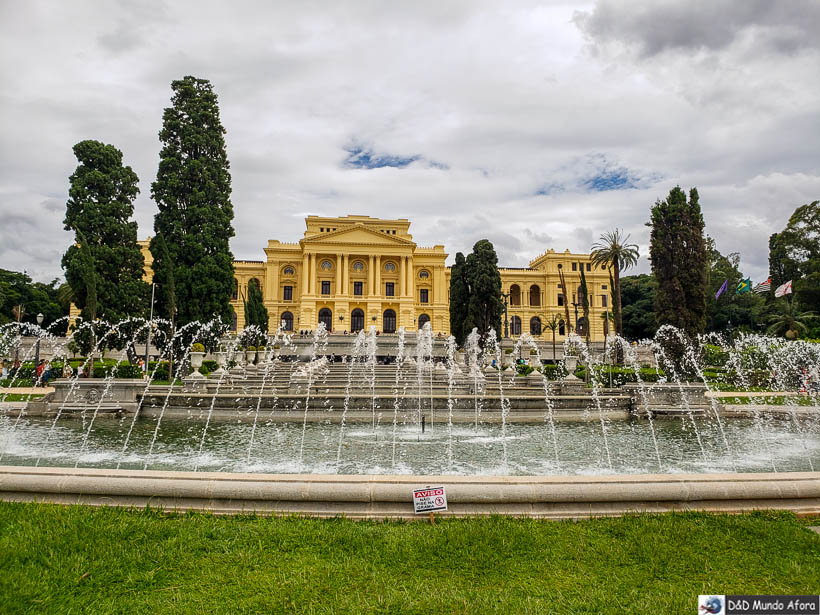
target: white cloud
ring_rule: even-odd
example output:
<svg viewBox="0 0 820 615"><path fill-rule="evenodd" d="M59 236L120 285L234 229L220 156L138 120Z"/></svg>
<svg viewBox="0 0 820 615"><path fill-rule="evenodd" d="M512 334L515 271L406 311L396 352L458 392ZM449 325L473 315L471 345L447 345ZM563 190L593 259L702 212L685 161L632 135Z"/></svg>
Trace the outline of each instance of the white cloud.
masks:
<svg viewBox="0 0 820 615"><path fill-rule="evenodd" d="M141 236L151 235L154 209L149 190L157 167L162 109L170 103L170 81L188 74L211 79L218 94L231 164L236 235L231 245L237 258L260 259L267 239L295 240L303 235L305 214L344 215L350 213L410 218L415 239L424 246L443 242L451 256L486 236L496 244L502 265L521 266L547 249L583 251L604 231L623 227L647 254L649 208L675 185L698 186L709 233L722 251L741 251L745 272L764 278L768 234L782 227L792 210L820 194L820 158L814 136L820 128L819 50L814 39L816 12L809 3L686 3L687 11L710 18L681 17L680 3L638 4L615 11L610 1L580 6L573 2L338 3L170 2L110 4L36 1L0 8L0 76L4 85L0 101L0 267L28 271L40 280L60 275L59 258L72 239L61 227L69 176L76 165L70 147L89 137L117 145L141 179L136 211ZM351 168L345 164L351 144L360 144L376 155L418 159L401 168ZM589 186L613 186L617 188L595 193ZM638 271L649 271L644 257Z"/></svg>

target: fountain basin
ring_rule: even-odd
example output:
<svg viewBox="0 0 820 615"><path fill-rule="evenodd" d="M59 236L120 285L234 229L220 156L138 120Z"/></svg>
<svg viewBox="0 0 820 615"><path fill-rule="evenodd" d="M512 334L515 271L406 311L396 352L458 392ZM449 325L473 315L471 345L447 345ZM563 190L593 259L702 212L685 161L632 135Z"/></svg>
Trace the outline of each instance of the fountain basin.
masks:
<svg viewBox="0 0 820 615"><path fill-rule="evenodd" d="M688 510L735 513L764 509L790 510L802 515L820 515L820 472L693 474L666 475L656 474L601 476L427 476L371 475L362 476L299 474L265 474L131 470L44 468L0 466L0 499L6 501L138 507L152 506L178 512L196 510L222 514L293 514L323 517L344 516L356 519L413 519L412 489L427 486L445 486L450 508L440 516L481 516L499 514L549 519L558 519Z"/></svg>

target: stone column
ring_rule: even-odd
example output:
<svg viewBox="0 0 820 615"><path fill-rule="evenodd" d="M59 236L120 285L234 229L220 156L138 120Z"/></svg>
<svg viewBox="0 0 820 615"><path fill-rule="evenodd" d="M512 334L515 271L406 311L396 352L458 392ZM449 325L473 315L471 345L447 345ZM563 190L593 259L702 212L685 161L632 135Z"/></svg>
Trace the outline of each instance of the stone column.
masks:
<svg viewBox="0 0 820 615"><path fill-rule="evenodd" d="M406 297L407 265L407 256L402 256L399 261L399 272L400 282L399 297L402 298Z"/></svg>
<svg viewBox="0 0 820 615"><path fill-rule="evenodd" d="M406 282L407 295L413 298L414 303L416 299L414 292L414 268L413 263L412 256L407 256L406 277L407 275ZM430 300L432 301L432 297Z"/></svg>
<svg viewBox="0 0 820 615"><path fill-rule="evenodd" d="M374 294L380 297L382 296L381 287L381 256L377 254L374 258L374 279L375 277L374 286L375 290Z"/></svg>
<svg viewBox="0 0 820 615"><path fill-rule="evenodd" d="M341 294L345 296L349 294L349 270L350 266L349 259L349 255L343 253L342 258L342 285Z"/></svg>
<svg viewBox="0 0 820 615"><path fill-rule="evenodd" d="M336 258L336 285L335 294L337 297L342 295L342 286L343 264L343 255L337 253Z"/></svg>
<svg viewBox="0 0 820 615"><path fill-rule="evenodd" d="M302 295L306 295L308 293L309 283L309 256L306 252L303 255L303 261L301 274L302 282Z"/></svg>
<svg viewBox="0 0 820 615"><path fill-rule="evenodd" d="M316 254L312 253L310 256L310 273L309 294L314 295L316 292L317 268L317 263Z"/></svg>
<svg viewBox="0 0 820 615"><path fill-rule="evenodd" d="M370 254L369 258L368 273L368 287L367 296L370 297L375 295L375 285L374 256Z"/></svg>

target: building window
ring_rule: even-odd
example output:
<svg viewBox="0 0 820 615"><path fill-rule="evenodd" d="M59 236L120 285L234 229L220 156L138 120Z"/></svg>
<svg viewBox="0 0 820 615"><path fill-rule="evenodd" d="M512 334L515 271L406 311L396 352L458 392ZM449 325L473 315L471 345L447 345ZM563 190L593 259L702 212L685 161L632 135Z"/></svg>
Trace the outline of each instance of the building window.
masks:
<svg viewBox="0 0 820 615"><path fill-rule="evenodd" d="M510 295L509 299L510 305L515 306L521 305L521 293L520 288L517 284L513 284L510 288L509 295Z"/></svg>
<svg viewBox="0 0 820 615"><path fill-rule="evenodd" d="M560 320L559 323L559 329L558 331L559 335L566 335L566 329L564 320Z"/></svg>
<svg viewBox="0 0 820 615"><path fill-rule="evenodd" d="M517 336L521 336L521 319L517 316L512 316L510 323L510 335Z"/></svg>
<svg viewBox="0 0 820 615"><path fill-rule="evenodd" d="M364 329L364 314L363 310L357 308L352 311L351 316L351 332L357 332Z"/></svg>
<svg viewBox="0 0 820 615"><path fill-rule="evenodd" d="M563 266L560 262L557 266L558 269L562 269Z"/></svg>
<svg viewBox="0 0 820 615"><path fill-rule="evenodd" d="M532 285L530 289L530 306L541 306L540 297L540 287L537 285Z"/></svg>
<svg viewBox="0 0 820 615"><path fill-rule="evenodd" d="M418 318L418 329L420 329L421 330L426 323L430 322L430 317L426 314L421 314Z"/></svg>
<svg viewBox="0 0 820 615"><path fill-rule="evenodd" d="M422 279L428 279L429 277L429 272L425 270L423 270L419 272L419 278Z"/></svg>
<svg viewBox="0 0 820 615"><path fill-rule="evenodd" d="M332 329L332 314L331 310L327 308L324 308L320 310L318 315L319 323L325 325L325 328L329 333Z"/></svg>
<svg viewBox="0 0 820 615"><path fill-rule="evenodd" d="M353 270L357 272L361 272L364 268L364 264L360 261L356 261L353 265Z"/></svg>
<svg viewBox="0 0 820 615"><path fill-rule="evenodd" d="M331 270L333 265L332 265L331 261L327 260L321 261L320 268L323 270L327 271Z"/></svg>
<svg viewBox="0 0 820 615"><path fill-rule="evenodd" d="M396 313L391 309L389 309L384 312L383 317L383 331L386 333L395 333L396 329Z"/></svg>
<svg viewBox="0 0 820 615"><path fill-rule="evenodd" d="M387 262L384 267L385 272L395 272L396 268L394 263L391 262Z"/></svg>
<svg viewBox="0 0 820 615"><path fill-rule="evenodd" d="M572 271L577 271L577 264L578 263L574 262L572 264Z"/></svg>
<svg viewBox="0 0 820 615"><path fill-rule="evenodd" d="M559 294L558 297L558 305L559 307L564 306L564 298L563 294Z"/></svg>
<svg viewBox="0 0 820 615"><path fill-rule="evenodd" d="M601 295L601 306L604 307L608 307L608 299L607 295L603 294L605 295Z"/></svg>
<svg viewBox="0 0 820 615"><path fill-rule="evenodd" d="M330 295L330 291L331 285L330 281L322 281L321 284L321 294L324 295Z"/></svg>
<svg viewBox="0 0 820 615"><path fill-rule="evenodd" d="M607 284L606 286L605 284L601 286L602 291L603 290L607 290Z"/></svg>
<svg viewBox="0 0 820 615"><path fill-rule="evenodd" d="M587 320L583 317L579 317L577 321L576 327L576 331L579 336L585 336L587 333Z"/></svg>
<svg viewBox="0 0 820 615"><path fill-rule="evenodd" d="M320 232L324 232L324 228L322 227L320 227Z"/></svg>
<svg viewBox="0 0 820 615"><path fill-rule="evenodd" d="M286 301L292 301L293 297L292 290L293 292L293 287L291 286L284 286L283 289L283 300Z"/></svg>
<svg viewBox="0 0 820 615"><path fill-rule="evenodd" d="M591 265L590 263L586 263L586 271L589 272L591 271Z"/></svg>
<svg viewBox="0 0 820 615"><path fill-rule="evenodd" d="M536 317L531 318L530 323L530 333L533 335L541 335L542 327L540 318L536 316Z"/></svg>
<svg viewBox="0 0 820 615"><path fill-rule="evenodd" d="M429 296L429 292L428 289L421 289L419 290L420 296L420 303L428 303Z"/></svg>
<svg viewBox="0 0 820 615"><path fill-rule="evenodd" d="M232 318L231 331L236 331L238 326L236 313L235 312L232 314Z"/></svg>
<svg viewBox="0 0 820 615"><path fill-rule="evenodd" d="M394 283L392 282L386 282L385 285L385 296L390 297L394 296Z"/></svg>
<svg viewBox="0 0 820 615"><path fill-rule="evenodd" d="M292 276L296 273L295 272L294 268L290 266L284 268L283 273L286 276Z"/></svg>
<svg viewBox="0 0 820 615"><path fill-rule="evenodd" d="M354 292L353 294L357 296L359 296L363 295L363 283L361 282L354 282L353 288Z"/></svg>
<svg viewBox="0 0 820 615"><path fill-rule="evenodd" d="M282 313L280 321L281 326L283 331L293 331L294 318L291 312L285 311L287 312Z"/></svg>
<svg viewBox="0 0 820 615"><path fill-rule="evenodd" d="M238 288L239 284L237 279L234 279L232 295L232 300L237 300L238 298Z"/></svg>

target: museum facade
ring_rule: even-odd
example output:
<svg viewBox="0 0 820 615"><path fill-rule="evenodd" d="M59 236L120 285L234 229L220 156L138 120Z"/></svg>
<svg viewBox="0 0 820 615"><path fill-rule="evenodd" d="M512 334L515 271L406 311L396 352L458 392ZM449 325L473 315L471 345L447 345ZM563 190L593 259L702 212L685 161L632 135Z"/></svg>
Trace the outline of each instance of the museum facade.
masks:
<svg viewBox="0 0 820 615"><path fill-rule="evenodd" d="M259 286L270 317L269 329L281 326L286 330L314 330L320 321L332 332L353 332L373 326L382 333L393 333L401 327L414 331L429 321L435 333L449 334L449 269L445 263L448 255L443 245L417 246L409 232L410 222L406 219L384 219L350 215L343 217L307 216L304 237L293 244L270 239L264 250L265 259L257 261L241 260L234 263L235 279L232 303L236 316L235 328L241 330L244 325L244 304L250 284ZM514 337L526 332L542 339L552 339L552 333L545 325L555 314L561 321L557 334L557 341L566 338L565 310L560 289L559 270L563 271L568 288L567 296L572 326L583 335L587 326L580 303L580 275L584 271L590 298L590 334L593 340L604 340L604 313L611 310L609 273L605 268L592 266L589 254L558 253L551 249L537 257L525 268L501 268L502 292L506 295L510 335Z"/></svg>

